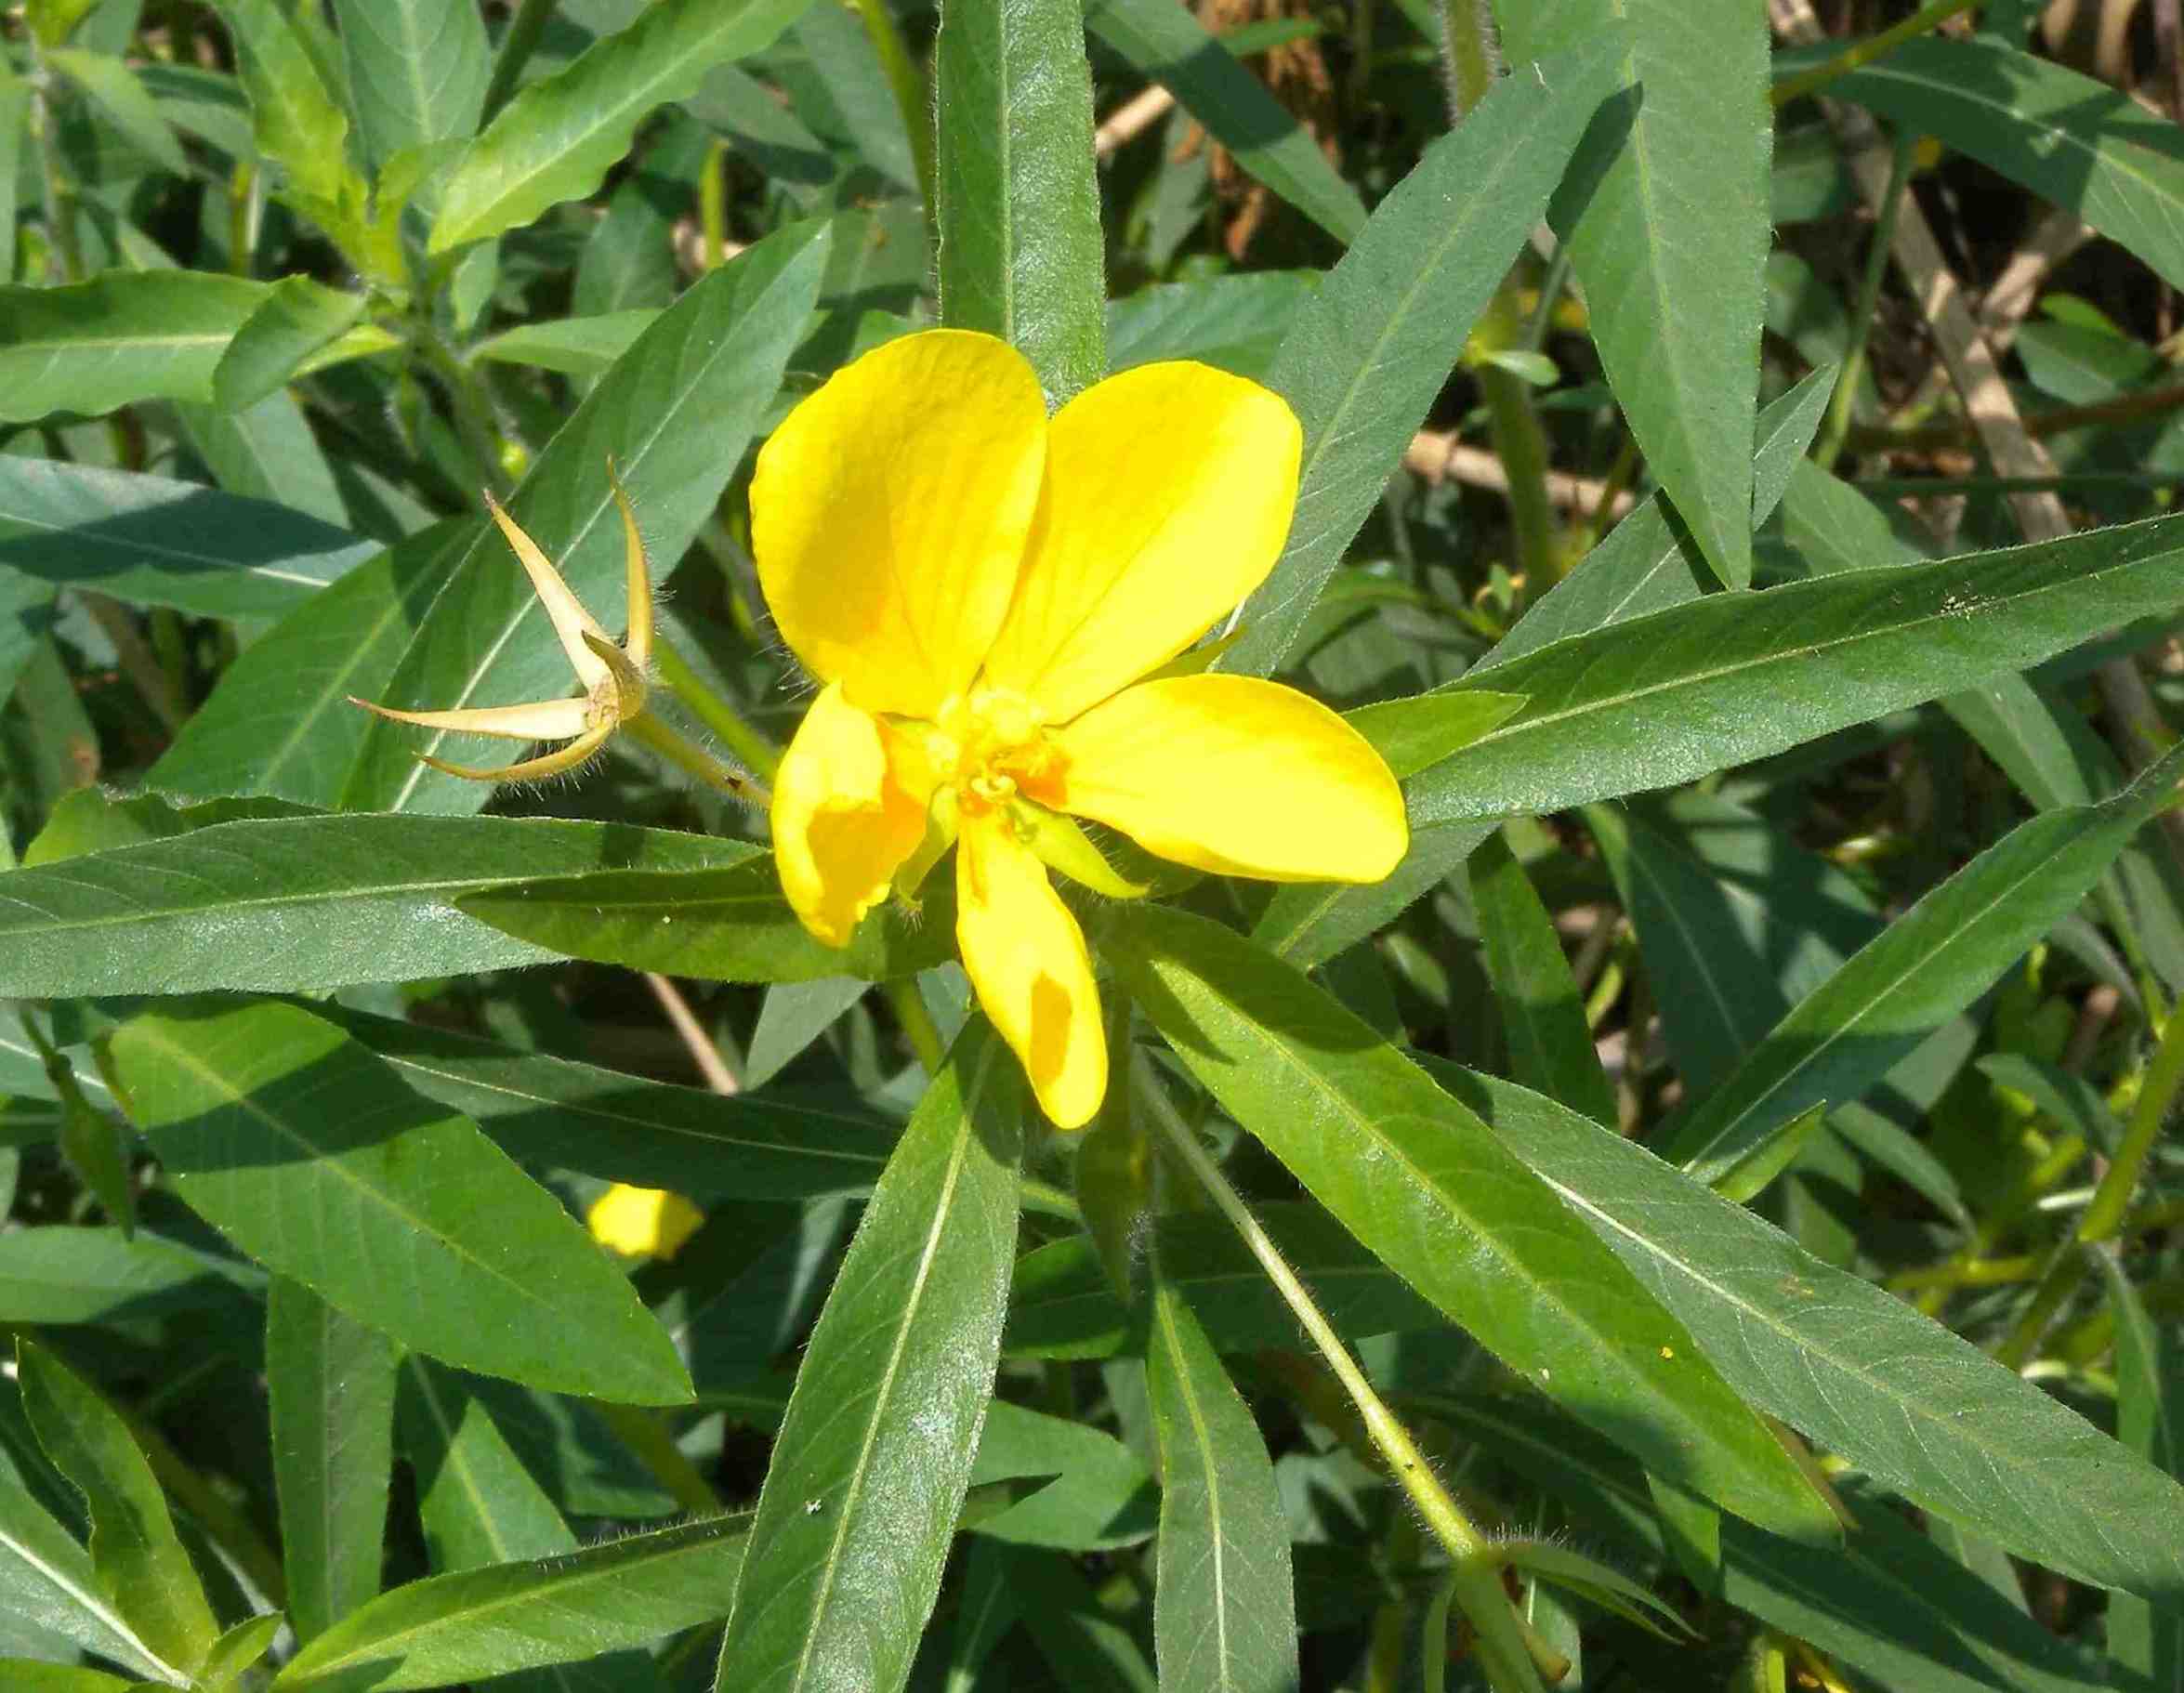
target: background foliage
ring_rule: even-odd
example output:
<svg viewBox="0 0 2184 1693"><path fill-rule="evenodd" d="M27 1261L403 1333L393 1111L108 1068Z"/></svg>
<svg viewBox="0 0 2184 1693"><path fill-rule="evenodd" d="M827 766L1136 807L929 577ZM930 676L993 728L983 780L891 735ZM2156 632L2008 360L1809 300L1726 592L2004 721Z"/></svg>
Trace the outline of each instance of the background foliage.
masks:
<svg viewBox="0 0 2184 1693"><path fill-rule="evenodd" d="M1808 0L27 0L0 20L0 1681L25 1689L781 1688L1863 1687L1901 1693L2184 1686L2184 1161L2164 1126L2184 1077L2181 518L2184 166L2176 6ZM933 321L1011 338L1058 401L1114 368L1191 357L1272 386L1305 425L1304 487L1285 552L1214 663L1292 678L1349 712L1406 780L1414 849L1388 883L1357 889L1200 881L1154 904L1081 903L1115 1005L1116 1087L1085 1135L1045 1129L952 962L947 912L876 917L844 954L809 941L778 896L761 815L628 739L571 781L489 792L418 763L422 736L354 710L552 698L567 667L478 498L491 489L613 627L624 565L612 458L665 584L654 700L679 731L763 777L806 698L757 599L743 494L753 444L849 357ZM679 1190L707 1220L675 1254L617 1260L577 1220L612 1182Z"/></svg>

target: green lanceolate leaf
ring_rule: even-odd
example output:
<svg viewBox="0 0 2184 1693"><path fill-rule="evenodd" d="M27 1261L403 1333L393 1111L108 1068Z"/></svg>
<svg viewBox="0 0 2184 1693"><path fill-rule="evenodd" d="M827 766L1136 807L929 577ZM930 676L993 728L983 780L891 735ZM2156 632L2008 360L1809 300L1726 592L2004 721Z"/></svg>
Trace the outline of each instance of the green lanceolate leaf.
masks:
<svg viewBox="0 0 2184 1693"><path fill-rule="evenodd" d="M973 1020L912 1119L872 1200L804 1356L762 1491L741 1585L720 1655L720 1693L856 1686L862 1693L893 1693L902 1686L935 1596L992 1388L1015 1242L1022 1085L1014 1057L981 1022Z"/></svg>
<svg viewBox="0 0 2184 1693"><path fill-rule="evenodd" d="M1298 1686L1297 1640L1288 1524L1265 1441L1178 1286L1166 1280L1156 1257L1146 1380L1163 1477L1154 1611L1155 1647L1163 1685L1224 1693L1264 1693Z"/></svg>
<svg viewBox="0 0 2184 1693"><path fill-rule="evenodd" d="M625 549L606 464L613 458L662 574L711 516L808 325L830 250L828 225L809 222L782 230L691 287L604 376L543 453L508 503L508 511L555 563L572 591L611 629L620 626ZM480 529L407 637L376 700L399 707L439 709L546 697L569 687L568 661L501 535ZM366 728L344 783L317 800L356 809L470 812L483 805L490 790L428 769L415 755L443 751L445 736L376 719ZM316 712L353 713L338 697L315 703ZM345 645L350 635L321 627L318 637Z"/></svg>
<svg viewBox="0 0 2184 1693"><path fill-rule="evenodd" d="M661 0L624 32L602 38L567 68L522 89L471 144L445 185L428 249L436 255L530 222L556 203L585 196L629 150L638 125L654 107L692 92L708 69L763 49L801 13L810 0Z"/></svg>
<svg viewBox="0 0 2184 1693"><path fill-rule="evenodd" d="M272 284L200 270L108 271L84 282L55 288L0 286L0 422L33 420L59 411L95 415L151 399L209 400L214 373L231 338L267 295Z"/></svg>
<svg viewBox="0 0 2184 1693"><path fill-rule="evenodd" d="M348 118L322 75L297 28L275 0L217 0L218 7L234 36L239 74L251 106L257 151L284 169L292 190L318 207L334 208L362 190L347 160Z"/></svg>
<svg viewBox="0 0 2184 1693"><path fill-rule="evenodd" d="M375 1052L416 1092L471 1117L502 1148L521 1162L560 1168L643 1187L670 1187L696 1199L791 1201L870 1189L894 1141L893 1126L849 1105L722 1096L513 1048L462 1034L326 1004L319 1012Z"/></svg>
<svg viewBox="0 0 2184 1693"><path fill-rule="evenodd" d="M1211 922L1162 908L1131 908L1112 913L1104 953L1183 1060L1237 1121L1262 1141L1356 1237L1531 1383L1637 1452L1650 1469L1778 1531L1816 1542L1834 1538L1834 1518L1761 1423L1733 1397L1684 1331L1497 1141L1487 1127L1328 995L1251 942Z"/></svg>
<svg viewBox="0 0 2184 1693"><path fill-rule="evenodd" d="M47 51L45 61L75 82L107 118L137 147L167 171L187 176L190 165L165 118L133 70L120 59L99 53L63 48Z"/></svg>
<svg viewBox="0 0 2184 1693"><path fill-rule="evenodd" d="M327 287L306 276L291 276L278 282L241 327L214 369L212 401L223 411L242 411L284 386L307 361L354 326L363 315L366 302L361 294Z"/></svg>
<svg viewBox="0 0 2184 1693"><path fill-rule="evenodd" d="M667 1338L580 1226L465 1119L414 1095L388 1067L333 1026L291 1004L217 1003L139 1014L112 1034L110 1052L131 1111L183 1199L243 1250L357 1319L437 1358L550 1389L645 1403L679 1403L689 1397L688 1378Z"/></svg>
<svg viewBox="0 0 2184 1693"><path fill-rule="evenodd" d="M1520 696L1494 694L1480 689L1461 693L1430 693L1363 706L1346 714L1346 720L1374 746L1397 778L1408 778L1460 750L1514 715L1524 704ZM1451 710L1447 702L1465 700L1467 704Z"/></svg>
<svg viewBox="0 0 2184 1693"><path fill-rule="evenodd" d="M833 948L811 938L786 902L770 854L725 870L683 873L613 873L511 885L480 894L461 904L467 914L522 940L568 955L694 978L738 981L800 981L849 974L872 981L912 975L954 955L953 931L942 893L928 895L924 913L913 916L892 902L867 915L846 948Z"/></svg>
<svg viewBox="0 0 2184 1693"><path fill-rule="evenodd" d="M0 1312L7 1321L33 1324L98 1324L240 1302L238 1280L255 1280L255 1273L237 1264L218 1262L175 1240L142 1230L126 1239L119 1228L57 1226L20 1227L0 1235Z"/></svg>
<svg viewBox="0 0 2184 1693"><path fill-rule="evenodd" d="M441 1686L541 1666L582 1661L717 1620L732 1602L751 1517L742 1514L688 1523L553 1556L490 1566L422 1580L388 1592L309 1644L274 1679L279 1693L366 1686L384 1693Z"/></svg>
<svg viewBox="0 0 2184 1693"><path fill-rule="evenodd" d="M1141 1542L1154 1531L1159 1490L1144 1463L1116 1437L1078 1423L995 1400L982 1424L969 1487L1019 1478L1042 1478L1043 1484L1019 1501L969 1525L977 1533L1015 1542L1067 1550L1100 1550Z"/></svg>
<svg viewBox="0 0 2184 1693"><path fill-rule="evenodd" d="M1655 492L1624 517L1570 573L1537 600L1505 638L1473 667L1473 672L1487 672L1549 643L1697 598L1714 585L1704 558L1683 520L1660 494ZM1785 498L1831 398L1836 369L1830 365L1813 372L1760 413L1756 427L1753 466L1755 523L1764 521Z"/></svg>
<svg viewBox="0 0 2184 1693"><path fill-rule="evenodd" d="M1111 369L1117 371L1161 360L1190 359L1263 382L1283 338L1322 279L1318 271L1288 270L1221 275L1147 287L1107 305L1107 336Z"/></svg>
<svg viewBox="0 0 2184 1693"><path fill-rule="evenodd" d="M2119 89L1993 38L1914 40L1833 82L1830 92L1870 108L1982 162L2051 203L2070 210L2138 256L2172 284L2184 282L2184 238L2179 237L2179 217L2184 214L2184 150L2174 126L2139 106Z"/></svg>
<svg viewBox="0 0 2184 1693"><path fill-rule="evenodd" d="M155 1682L187 1686L185 1672L162 1659L138 1634L103 1588L90 1556L24 1485L9 1465L0 1465L0 1605L7 1617L36 1627Z"/></svg>
<svg viewBox="0 0 2184 1693"><path fill-rule="evenodd" d="M1549 915L1523 869L1499 833L1481 842L1469 860L1470 885L1483 944L1484 962L1506 1036L1513 1076L1611 1128L1617 1122L1616 1103L1587 1027L1584 1002Z"/></svg>
<svg viewBox="0 0 2184 1693"><path fill-rule="evenodd" d="M2115 1257L2102 1253L2099 1261L2116 1323L2117 1438L2126 1449L2172 1478L2184 1479L2184 1340L2174 1326L2156 1321ZM2184 1674L2184 1608L2173 1603L2155 1606L2136 1593L2112 1595L2106 1615L2109 1656L2121 1669L2143 1676L2154 1687L2176 1684Z"/></svg>
<svg viewBox="0 0 2184 1693"><path fill-rule="evenodd" d="M151 787L178 795L268 795L321 807L332 804L369 737L374 717L349 702L352 697L381 699L432 597L485 532L485 518L448 518L367 559L322 592L322 602L288 617L242 652L222 675L210 699L189 718L147 777Z"/></svg>
<svg viewBox="0 0 2184 1693"><path fill-rule="evenodd" d="M376 545L287 508L169 479L24 456L0 456L0 566L59 585L91 589L138 606L163 605L201 616L274 617L308 601L327 585L381 550Z"/></svg>
<svg viewBox="0 0 2184 1693"><path fill-rule="evenodd" d="M1902 707L1960 690L1999 672L2022 669L2137 617L2171 611L2184 602L2184 518L2160 518L2018 548L1916 565L1860 571L1738 597L1714 596L1547 646L1489 673L1494 689L1527 695L1520 714L1416 781L1410 793L1413 824L1552 811L1590 800L1677 784Z"/></svg>
<svg viewBox="0 0 2184 1693"><path fill-rule="evenodd" d="M488 43L480 8L461 0L339 0L335 7L344 59L367 163L375 168L403 151L452 139L467 139L477 127L490 71Z"/></svg>
<svg viewBox="0 0 2184 1693"><path fill-rule="evenodd" d="M1741 589L1751 582L1752 440L1764 295L1761 277L1772 230L1769 179L1772 128L1768 103L1769 42L1765 20L1742 0L1580 0L1551 8L1503 5L1506 53L1517 62L1579 46L1611 27L1623 29L1625 97L1606 109L1584 141L1553 215L1585 289L1592 333L1616 399L1640 447L1717 578Z"/></svg>
<svg viewBox="0 0 2184 1693"><path fill-rule="evenodd" d="M1295 519L1283 556L1240 612L1243 637L1219 662L1220 669L1264 675L1279 666L1341 555L1368 514L1462 351L1470 330L1540 217L1574 145L1615 75L1614 42L1607 41L1543 67L1546 82L1527 72L1504 79L1454 133L1435 142L1411 174L1381 203L1345 256L1299 311L1267 379L1297 413L1306 437Z"/></svg>
<svg viewBox="0 0 2184 1693"><path fill-rule="evenodd" d="M270 1287L267 1309L266 1373L289 1616L299 1641L306 1644L379 1592L392 1457L395 1347L388 1336L352 1319L297 1281L277 1276Z"/></svg>
<svg viewBox="0 0 2184 1693"><path fill-rule="evenodd" d="M946 0L935 51L939 136L935 163L941 308L945 324L993 334L1020 348L1035 370L1051 402L1062 402L1106 374L1102 238L1092 141L1091 81L1085 55L1083 9L1076 0Z"/></svg>
<svg viewBox="0 0 2184 1693"><path fill-rule="evenodd" d="M1924 1508L1962 1523L2016 1553L2085 1581L2173 1601L2184 1591L2184 1551L2162 1526L2184 1506L2184 1491L2051 1397L1879 1286L1818 1261L1766 1221L1690 1180L1646 1150L1517 1085L1428 1060L1429 1071L1492 1122L1495 1133L1595 1230L1691 1331L1739 1393Z"/></svg>
<svg viewBox="0 0 2184 1693"><path fill-rule="evenodd" d="M1314 967L1379 929L1463 866L1472 850L1493 831L1493 823L1464 822L1412 830L1409 851L1394 872L1381 883L1362 886L1297 884L1279 888L1254 928L1253 938L1277 955L1302 968Z"/></svg>
<svg viewBox="0 0 2184 1693"><path fill-rule="evenodd" d="M99 1585L133 1631L161 1658L192 1672L204 1662L219 1633L201 1583L178 1538L151 1467L121 1418L90 1385L44 1348L19 1339L16 1360L24 1410L44 1452L86 1499L91 1517L90 1555Z"/></svg>
<svg viewBox="0 0 2184 1693"><path fill-rule="evenodd" d="M452 903L462 894L533 872L556 860L570 873L621 862L703 867L750 859L755 847L713 837L556 820L329 817L245 820L0 875L0 992L25 997L186 992L204 990L313 991L362 980L392 980L540 961L554 954L462 916Z"/></svg>
<svg viewBox="0 0 2184 1693"><path fill-rule="evenodd" d="M1853 1099L1914 1046L1971 1003L2084 899L2131 837L2172 799L2184 762L2182 748L2151 768L2127 791L2098 806L2059 807L2030 820L1920 899L1796 1006L1668 1138L1668 1149L1699 1180L1711 1182L1748 1157L1780 1126L1822 1101Z"/></svg>
<svg viewBox="0 0 2184 1693"><path fill-rule="evenodd" d="M1104 0L1086 9L1085 25L1138 73L1162 85L1233 155L1241 168L1304 214L1337 242L1354 241L1367 220L1364 207L1354 189L1330 164L1309 130L1269 93L1265 85L1185 9L1151 0Z"/></svg>

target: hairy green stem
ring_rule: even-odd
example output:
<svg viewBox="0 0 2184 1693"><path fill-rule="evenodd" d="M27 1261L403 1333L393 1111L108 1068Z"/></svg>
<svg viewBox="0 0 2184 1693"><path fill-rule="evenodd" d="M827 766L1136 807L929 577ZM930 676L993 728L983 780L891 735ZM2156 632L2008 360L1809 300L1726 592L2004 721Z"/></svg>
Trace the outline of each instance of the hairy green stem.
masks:
<svg viewBox="0 0 2184 1693"><path fill-rule="evenodd" d="M476 374L430 324L418 320L412 325L411 343L447 395L451 414L483 482L497 496L506 497L514 484L502 460L491 401Z"/></svg>
<svg viewBox="0 0 2184 1693"><path fill-rule="evenodd" d="M762 778L770 781L778 768L781 755L769 740L743 718L730 703L706 684L688 659L665 638L655 632L652 655L661 681L727 746L732 755Z"/></svg>
<svg viewBox="0 0 2184 1693"><path fill-rule="evenodd" d="M1144 1056L1137 1056L1132 1079L1168 1146L1230 1221L1312 1340L1357 1409L1365 1432L1433 1532L1459 1565L1499 1568L1491 1544L1442 1487L1415 1441L1364 1375L1303 1282L1178 1113Z"/></svg>
<svg viewBox="0 0 2184 1693"><path fill-rule="evenodd" d="M770 794L764 782L736 771L691 742L651 711L645 710L621 724L624 730L684 770L739 801L763 807L770 805Z"/></svg>
<svg viewBox="0 0 2184 1693"><path fill-rule="evenodd" d="M2111 1240L2122 1229L2128 1204L2151 1154L2156 1139L2184 1082L2184 1005L2172 1008L2159 1044L2143 1081L2126 1132L2083 1215L2077 1231L2080 1240L2096 1244Z"/></svg>
<svg viewBox="0 0 2184 1693"><path fill-rule="evenodd" d="M722 1503L705 1479L676 1444L662 1417L643 1409L605 1400L593 1400L592 1407L683 1509L702 1516L716 1515L723 1509Z"/></svg>
<svg viewBox="0 0 2184 1693"><path fill-rule="evenodd" d="M945 1043L924 1003L914 978L900 978L884 983L882 987L918 1059L929 1077L937 1077L945 1061Z"/></svg>

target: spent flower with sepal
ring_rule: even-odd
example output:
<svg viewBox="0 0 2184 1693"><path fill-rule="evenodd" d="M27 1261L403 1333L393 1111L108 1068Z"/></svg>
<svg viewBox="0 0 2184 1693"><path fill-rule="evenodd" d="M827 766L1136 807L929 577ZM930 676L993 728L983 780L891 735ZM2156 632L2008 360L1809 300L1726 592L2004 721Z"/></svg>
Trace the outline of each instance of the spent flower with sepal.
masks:
<svg viewBox="0 0 2184 1693"><path fill-rule="evenodd" d="M771 824L783 888L808 930L837 947L889 893L909 892L952 846L956 850L957 941L980 1004L1023 1063L1043 1109L1063 1128L1087 1122L1106 1092L1108 1060L1090 958L1080 925L1048 881L1050 868L1113 898L1143 892L1110 868L1076 820L1114 827L1154 855L1201 870L1282 881L1378 881L1408 849L1403 801L1388 766L1355 730L1307 695L1269 680L1214 673L1162 674L1266 577L1283 545L1296 499L1302 431L1285 401L1258 385L1194 362L1147 364L1098 383L1048 417L1036 376L1020 353L993 336L941 329L901 337L854 361L796 408L759 453L752 485L753 545L761 585L783 638L822 685L777 774Z"/></svg>
<svg viewBox="0 0 2184 1693"><path fill-rule="evenodd" d="M643 718L653 637L653 604L648 559L630 499L610 463L609 479L625 529L629 623L623 645L617 646L576 597L550 559L489 492L484 495L490 514L526 572L584 690L583 694L510 705L428 711L398 709L350 696L351 702L392 720L443 731L486 735L526 742L566 741L561 748L506 766L485 768L454 764L428 754L417 755L423 762L458 778L494 782L539 779L572 770L588 760L620 728L639 724Z"/></svg>

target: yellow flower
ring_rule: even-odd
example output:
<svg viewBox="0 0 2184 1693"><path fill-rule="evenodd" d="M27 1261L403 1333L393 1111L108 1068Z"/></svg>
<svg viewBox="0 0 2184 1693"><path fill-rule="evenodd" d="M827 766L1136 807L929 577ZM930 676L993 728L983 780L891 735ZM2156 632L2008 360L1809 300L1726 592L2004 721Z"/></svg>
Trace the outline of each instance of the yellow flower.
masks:
<svg viewBox="0 0 2184 1693"><path fill-rule="evenodd" d="M612 1250L629 1256L650 1255L672 1259L704 1222L704 1213L687 1198L675 1192L614 1183L590 1206L585 1219L592 1237Z"/></svg>
<svg viewBox="0 0 2184 1693"><path fill-rule="evenodd" d="M555 752L492 769L460 766L420 753L422 761L458 778L493 782L542 778L576 768L596 753L617 729L635 721L643 712L653 631L652 603L646 556L630 501L610 463L609 478L623 520L625 545L629 625L624 648L616 648L535 543L488 492L485 496L490 513L526 571L584 690L583 695L512 705L429 711L400 710L349 696L349 702L393 720L447 731L487 735L522 742L568 740L570 744Z"/></svg>
<svg viewBox="0 0 2184 1693"><path fill-rule="evenodd" d="M957 846L958 944L980 1004L1022 1061L1042 1108L1061 1127L1085 1124L1103 1098L1108 1063L1089 959L1079 925L1048 882L1049 864L1107 893L1126 891L1069 819L1097 820L1162 857L1207 871L1280 880L1377 881L1408 847L1401 796L1384 761L1336 715L1296 690L1256 678L1206 673L1143 678L1177 658L1265 578L1284 543L1295 501L1302 439L1285 402L1258 385L1192 362L1147 365L1102 381L1048 417L1033 371L1008 345L983 335L937 330L893 340L846 367L793 412L759 453L751 495L757 572L781 635L823 686L780 766L771 817L777 860L786 897L810 933L837 946L893 887L910 889L952 841Z"/></svg>

